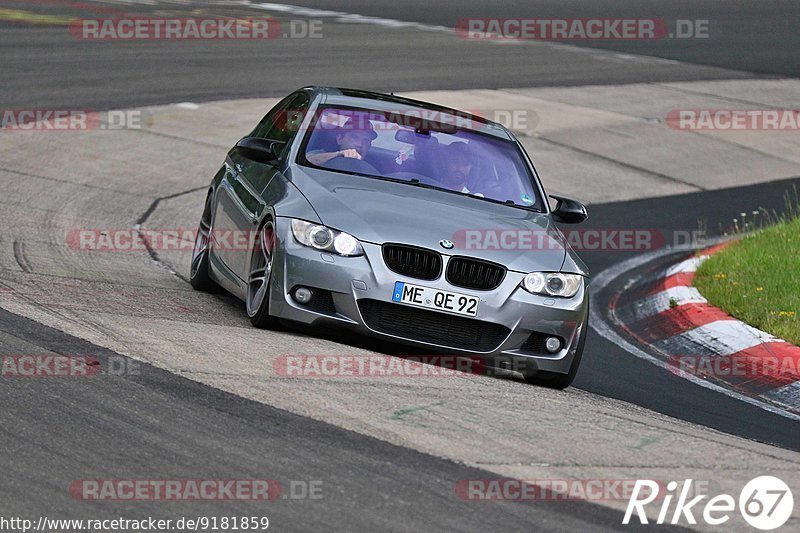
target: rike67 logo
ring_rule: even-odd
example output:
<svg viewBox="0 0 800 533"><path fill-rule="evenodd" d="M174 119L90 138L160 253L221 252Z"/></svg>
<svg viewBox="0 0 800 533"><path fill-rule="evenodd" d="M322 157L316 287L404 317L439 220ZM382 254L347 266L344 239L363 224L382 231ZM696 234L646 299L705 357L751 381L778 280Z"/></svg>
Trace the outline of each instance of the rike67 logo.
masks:
<svg viewBox="0 0 800 533"><path fill-rule="evenodd" d="M695 511L708 525L722 525L729 521L737 506L737 502L733 496L726 494L717 495L704 502L709 496L701 494L689 499L693 493L692 479L686 479L682 485L675 481L670 481L666 487L667 493L660 501L660 509L655 524L679 524L683 518L690 525L696 524ZM773 530L785 524L789 519L793 510L793 495L788 485L778 478L771 476L760 476L749 481L740 492L738 499L739 512L749 525L760 530ZM645 507L656 500L659 493L659 483L651 480L637 480L630 498L622 523L629 524L635 512L640 524L649 524Z"/></svg>

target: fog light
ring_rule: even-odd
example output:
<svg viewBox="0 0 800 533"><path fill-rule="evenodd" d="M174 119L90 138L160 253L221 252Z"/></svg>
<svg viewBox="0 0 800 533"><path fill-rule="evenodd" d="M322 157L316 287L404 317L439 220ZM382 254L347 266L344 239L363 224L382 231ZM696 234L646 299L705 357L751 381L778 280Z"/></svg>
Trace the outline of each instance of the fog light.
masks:
<svg viewBox="0 0 800 533"><path fill-rule="evenodd" d="M311 290L305 287L300 287L294 290L293 295L294 300L301 304L305 304L309 303L311 299L313 294Z"/></svg>
<svg viewBox="0 0 800 533"><path fill-rule="evenodd" d="M561 348L561 342L559 338L555 337L547 337L545 344L546 349L551 353L557 353Z"/></svg>

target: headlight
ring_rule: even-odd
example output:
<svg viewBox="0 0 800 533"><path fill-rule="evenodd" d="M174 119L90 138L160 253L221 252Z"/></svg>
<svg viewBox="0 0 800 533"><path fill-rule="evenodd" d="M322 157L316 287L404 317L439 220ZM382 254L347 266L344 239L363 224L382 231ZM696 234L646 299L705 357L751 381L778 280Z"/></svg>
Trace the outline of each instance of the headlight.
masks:
<svg viewBox="0 0 800 533"><path fill-rule="evenodd" d="M293 219L291 224L294 237L301 244L320 250L334 253L345 256L358 256L364 253L360 244L356 238L349 234L331 229L325 226L301 220Z"/></svg>
<svg viewBox="0 0 800 533"><path fill-rule="evenodd" d="M521 284L524 289L532 293L569 298L575 295L581 287L582 276L574 274L534 272L526 275Z"/></svg>

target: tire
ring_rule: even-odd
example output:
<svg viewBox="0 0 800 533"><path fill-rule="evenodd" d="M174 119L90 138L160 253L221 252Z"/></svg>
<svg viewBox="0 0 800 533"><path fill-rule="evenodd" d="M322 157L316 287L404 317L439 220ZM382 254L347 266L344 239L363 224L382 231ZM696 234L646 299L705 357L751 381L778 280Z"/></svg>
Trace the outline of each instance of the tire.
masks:
<svg viewBox="0 0 800 533"><path fill-rule="evenodd" d="M270 314L269 309L271 277L276 239L272 221L268 220L258 232L251 258L246 291L246 305L247 313L253 326L264 329L276 329L279 324L278 320Z"/></svg>
<svg viewBox="0 0 800 533"><path fill-rule="evenodd" d="M195 290L207 292L215 292L218 286L214 280L210 277L209 270L209 250L210 238L212 230L211 221L211 195L209 194L199 225L192 254L189 279L190 283Z"/></svg>
<svg viewBox="0 0 800 533"><path fill-rule="evenodd" d="M539 371L525 376L525 381L530 384L556 389L562 390L570 386L573 382L577 374L581 361L585 343L589 327L587 316L572 364L568 373L564 374L552 372Z"/></svg>

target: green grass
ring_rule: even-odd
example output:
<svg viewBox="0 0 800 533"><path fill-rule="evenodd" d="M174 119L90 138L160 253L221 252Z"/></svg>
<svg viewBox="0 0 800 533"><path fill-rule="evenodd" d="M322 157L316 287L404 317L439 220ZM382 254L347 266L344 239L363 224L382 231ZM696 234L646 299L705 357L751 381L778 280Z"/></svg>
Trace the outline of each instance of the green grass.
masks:
<svg viewBox="0 0 800 533"><path fill-rule="evenodd" d="M697 271L694 284L709 302L748 324L795 344L800 344L800 218L792 218L745 236L705 261Z"/></svg>

